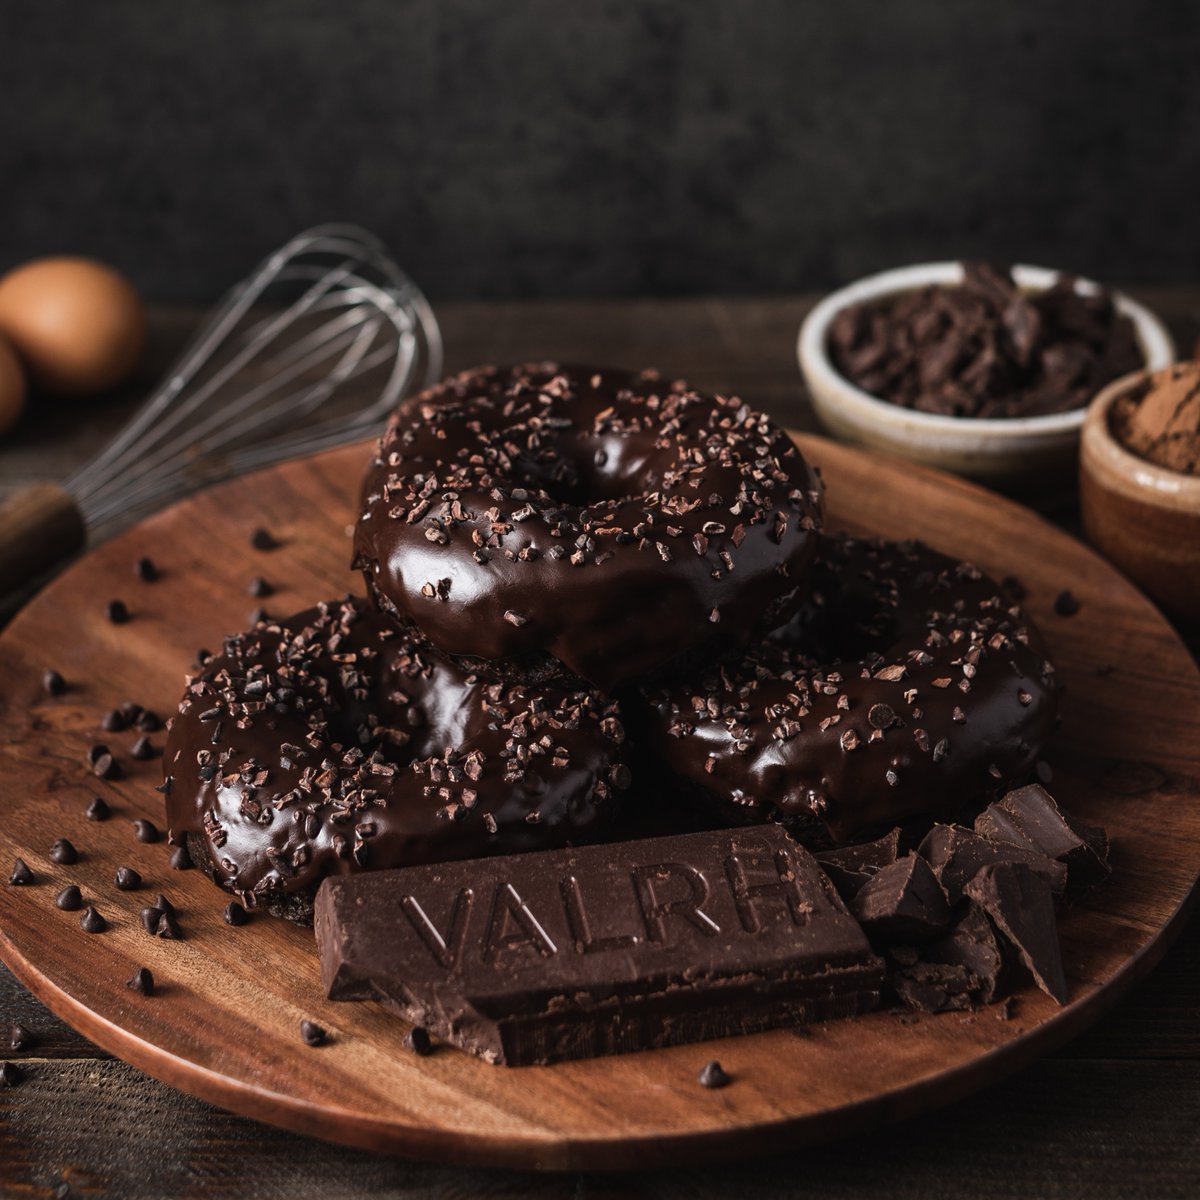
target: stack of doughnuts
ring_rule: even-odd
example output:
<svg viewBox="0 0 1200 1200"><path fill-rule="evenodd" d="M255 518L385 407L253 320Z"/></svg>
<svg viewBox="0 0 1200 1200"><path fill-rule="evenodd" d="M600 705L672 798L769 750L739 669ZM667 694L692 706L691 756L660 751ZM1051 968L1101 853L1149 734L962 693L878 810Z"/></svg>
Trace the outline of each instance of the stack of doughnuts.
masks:
<svg viewBox="0 0 1200 1200"><path fill-rule="evenodd" d="M305 922L317 883L331 873L536 849L610 837L617 815L653 810L657 791L638 789L634 772L666 770L678 792L696 796L716 824L779 819L842 843L904 818L939 816L1014 781L1030 768L1055 719L1056 688L1039 637L1019 608L983 573L914 543L895 544L824 534L820 479L780 426L737 399L705 395L655 374L544 364L467 371L403 403L367 469L353 547L368 598L334 600L236 636L190 680L169 735L164 765L170 833L217 882L247 903Z"/></svg>

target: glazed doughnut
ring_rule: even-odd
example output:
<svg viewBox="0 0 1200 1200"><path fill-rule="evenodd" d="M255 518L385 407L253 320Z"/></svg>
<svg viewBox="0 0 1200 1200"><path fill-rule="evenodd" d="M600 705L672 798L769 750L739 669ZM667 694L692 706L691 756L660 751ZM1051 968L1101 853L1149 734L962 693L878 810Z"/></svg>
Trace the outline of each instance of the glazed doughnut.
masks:
<svg viewBox="0 0 1200 1200"><path fill-rule="evenodd" d="M838 843L916 815L945 816L1020 777L1032 764L1055 724L1058 688L1039 636L1022 611L982 571L913 542L897 543L822 535L810 595L790 624L742 655L690 680L647 688L650 750L717 804L726 819L780 819L823 832Z"/></svg>
<svg viewBox="0 0 1200 1200"><path fill-rule="evenodd" d="M710 397L643 373L545 365L478 369L451 379L406 403L392 420L365 480L363 509L355 533L355 559L377 604L419 629L440 651L471 659L473 666L527 679L565 670L607 690L705 647L741 643L803 581L815 551L822 510L820 482L782 429L737 399Z"/></svg>
<svg viewBox="0 0 1200 1200"><path fill-rule="evenodd" d="M350 598L325 603L280 622L267 622L227 640L223 654L209 660L188 686L172 723L164 752L164 786L171 841L186 844L194 861L242 901L303 922L311 919L311 899L321 879L330 874L537 849L596 838L604 831L631 776L621 757L624 734L615 709L589 691L515 686L477 678L453 664L423 655L387 617Z"/></svg>

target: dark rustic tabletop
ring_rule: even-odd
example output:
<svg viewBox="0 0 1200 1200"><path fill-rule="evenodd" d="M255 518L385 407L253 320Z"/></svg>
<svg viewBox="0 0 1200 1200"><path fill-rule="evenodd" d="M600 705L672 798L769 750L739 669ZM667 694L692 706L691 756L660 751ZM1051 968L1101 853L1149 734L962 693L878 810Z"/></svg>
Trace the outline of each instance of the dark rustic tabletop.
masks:
<svg viewBox="0 0 1200 1200"><path fill-rule="evenodd" d="M1157 970L1113 1014L1072 1045L1021 1074L950 1108L841 1143L791 1153L783 1140L775 1157L719 1167L681 1168L628 1175L545 1176L428 1165L334 1146L234 1117L164 1086L101 1051L56 1019L0 966L0 1049L25 1069L20 1086L0 1091L0 1195L7 1197L322 1197L526 1197L541 1198L776 1196L853 1197L1163 1197L1200 1195L1200 929L1192 924ZM793 428L816 429L796 370L794 339L811 297L439 305L450 370L497 359L559 358L658 368L704 388L741 393ZM102 403L34 413L0 447L0 491L27 480L63 477L97 450L131 411L200 315L192 310L156 310L143 375L120 396ZM1132 289L1171 324L1182 352L1191 349L1200 328L1200 288ZM1076 513L1060 487L1057 499L1032 498L1049 517L1074 530ZM37 1035L34 1047L9 1054L7 1026L17 1021ZM1200 647L1195 630L1183 630L1194 652Z"/></svg>

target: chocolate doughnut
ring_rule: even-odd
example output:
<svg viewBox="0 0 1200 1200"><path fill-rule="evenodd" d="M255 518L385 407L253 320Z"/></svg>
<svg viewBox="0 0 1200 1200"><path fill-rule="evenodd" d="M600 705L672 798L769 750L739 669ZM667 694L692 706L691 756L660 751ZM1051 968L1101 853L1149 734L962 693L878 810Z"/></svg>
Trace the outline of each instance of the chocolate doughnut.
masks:
<svg viewBox="0 0 1200 1200"><path fill-rule="evenodd" d="M196 863L247 905L263 905L276 914L307 922L316 886L325 875L551 847L595 838L605 830L631 777L621 758L624 734L615 709L590 691L515 686L480 679L453 664L423 655L387 617L347 597L234 636L188 685L169 732L164 757L166 804L172 842L185 842Z"/></svg>
<svg viewBox="0 0 1200 1200"><path fill-rule="evenodd" d="M821 830L838 843L917 815L945 816L1020 777L1032 764L1055 724L1058 691L1040 637L1023 612L981 571L914 542L894 543L822 534L810 595L791 622L740 657L734 657L691 679L647 687L649 750L718 805L726 820L781 819Z"/></svg>
<svg viewBox="0 0 1200 1200"><path fill-rule="evenodd" d="M550 663L607 690L712 644L743 644L758 623L803 581L814 553L822 509L819 480L781 428L737 399L706 396L648 373L544 365L478 369L451 379L406 403L393 419L367 474L354 556L378 605L419 629L442 652L470 658L477 668L533 678Z"/></svg>

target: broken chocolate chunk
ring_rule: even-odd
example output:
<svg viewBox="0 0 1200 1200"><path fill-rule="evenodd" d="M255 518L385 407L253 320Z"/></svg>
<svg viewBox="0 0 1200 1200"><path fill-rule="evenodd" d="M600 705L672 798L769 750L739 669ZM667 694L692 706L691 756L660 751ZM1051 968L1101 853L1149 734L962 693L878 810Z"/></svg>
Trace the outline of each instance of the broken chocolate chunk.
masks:
<svg viewBox="0 0 1200 1200"><path fill-rule="evenodd" d="M1066 889L1067 871L1064 865L1032 848L989 839L962 827L937 824L930 830L917 851L928 863L944 889L950 903L955 904L961 899L965 886L983 867L1003 862L1022 862L1044 877L1054 892L1059 895Z"/></svg>
<svg viewBox="0 0 1200 1200"><path fill-rule="evenodd" d="M1084 825L1063 813L1042 785L1032 784L1010 792L984 810L975 821L975 831L986 838L1028 848L1066 865L1069 885L1073 888L1087 887L1102 881L1110 873L1107 835L1098 827Z"/></svg>
<svg viewBox="0 0 1200 1200"><path fill-rule="evenodd" d="M966 894L984 910L1002 936L1016 951L1021 961L1039 988L1061 1005L1067 1001L1067 988L1057 930L1052 892L1046 880L1021 863L1010 863L986 867L966 886Z"/></svg>
<svg viewBox="0 0 1200 1200"><path fill-rule="evenodd" d="M863 886L877 874L879 870L896 862L900 856L901 830L897 827L884 836L874 841L827 851L818 852L815 857L844 900L849 903Z"/></svg>
<svg viewBox="0 0 1200 1200"><path fill-rule="evenodd" d="M956 966L968 971L971 981L969 990L974 1003L986 1004L995 1001L1004 992L1008 974L1002 945L995 930L985 912L974 901L968 901L964 914L948 933L921 948L924 961Z"/></svg>
<svg viewBox="0 0 1200 1200"><path fill-rule="evenodd" d="M896 998L908 1008L918 1011L933 1013L948 1011L965 1011L974 1007L973 980L969 971L959 964L926 961L922 960L893 972L887 980Z"/></svg>
<svg viewBox="0 0 1200 1200"><path fill-rule="evenodd" d="M873 941L884 944L915 943L927 941L949 926L951 915L945 893L927 862L917 854L909 855L879 870L854 898L851 909Z"/></svg>

